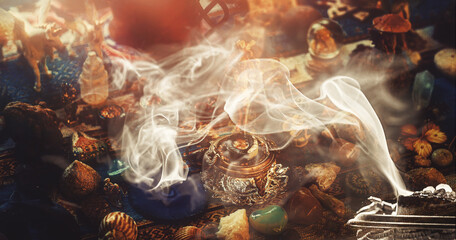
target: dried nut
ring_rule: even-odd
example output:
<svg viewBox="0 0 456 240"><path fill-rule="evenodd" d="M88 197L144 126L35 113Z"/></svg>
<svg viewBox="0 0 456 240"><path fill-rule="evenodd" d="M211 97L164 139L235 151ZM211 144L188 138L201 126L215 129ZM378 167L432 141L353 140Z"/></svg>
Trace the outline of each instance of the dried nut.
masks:
<svg viewBox="0 0 456 240"><path fill-rule="evenodd" d="M356 145L343 139L338 138L338 139L331 144L330 148L330 152L331 154L340 165L347 167L351 166L358 160L361 151L359 147Z"/></svg>
<svg viewBox="0 0 456 240"><path fill-rule="evenodd" d="M417 168L407 172L406 176L409 183L410 182L413 189L413 190L417 190L422 189L428 186L436 186L441 183L446 183L446 180L443 174L436 169L434 168Z"/></svg>
<svg viewBox="0 0 456 240"><path fill-rule="evenodd" d="M113 212L106 215L101 222L99 229L99 235L100 239L107 240L137 240L138 231L136 222L128 215L122 212Z"/></svg>
<svg viewBox="0 0 456 240"><path fill-rule="evenodd" d="M285 210L287 211L290 221L293 222L306 225L310 225L319 222L323 215L323 209L320 203L312 194L309 189L303 187L293 195L288 201L285 206Z"/></svg>
<svg viewBox="0 0 456 240"><path fill-rule="evenodd" d="M441 167L449 166L453 161L453 155L449 150L445 149L437 149L432 153L431 158L433 163L438 166Z"/></svg>
<svg viewBox="0 0 456 240"><path fill-rule="evenodd" d="M66 168L62 176L60 187L61 192L68 198L74 200L80 199L88 195L93 192L99 187L101 179L100 175L91 167L81 162L76 160Z"/></svg>
<svg viewBox="0 0 456 240"><path fill-rule="evenodd" d="M313 179L315 179L315 181L320 189L324 191L328 190L335 180L340 170L340 167L332 163L323 163L319 164L307 164L304 169L308 172L308 176Z"/></svg>

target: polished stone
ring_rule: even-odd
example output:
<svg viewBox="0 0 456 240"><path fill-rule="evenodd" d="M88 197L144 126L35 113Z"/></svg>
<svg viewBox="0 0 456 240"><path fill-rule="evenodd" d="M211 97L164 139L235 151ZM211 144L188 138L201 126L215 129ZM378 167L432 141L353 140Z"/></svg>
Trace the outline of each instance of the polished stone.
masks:
<svg viewBox="0 0 456 240"><path fill-rule="evenodd" d="M251 213L249 220L251 226L256 230L261 233L269 235L273 235L281 233L285 228L288 221L288 217L286 211L281 207L277 205L271 205L261 209L257 210Z"/></svg>

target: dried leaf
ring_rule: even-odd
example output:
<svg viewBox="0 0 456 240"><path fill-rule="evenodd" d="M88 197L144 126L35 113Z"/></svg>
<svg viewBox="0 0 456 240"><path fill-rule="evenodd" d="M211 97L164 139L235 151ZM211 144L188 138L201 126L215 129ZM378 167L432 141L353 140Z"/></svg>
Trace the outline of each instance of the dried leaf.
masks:
<svg viewBox="0 0 456 240"><path fill-rule="evenodd" d="M423 139L417 139L413 144L414 150L421 156L426 157L430 155L432 151L432 147L430 144L430 143Z"/></svg>
<svg viewBox="0 0 456 240"><path fill-rule="evenodd" d="M414 149L413 144L417 139L418 141L418 138L408 138L404 140L403 139L402 143L406 149L410 150L411 151L415 150Z"/></svg>
<svg viewBox="0 0 456 240"><path fill-rule="evenodd" d="M401 127L401 135L406 136L416 136L418 132L417 133L417 129L414 125L410 124L408 124Z"/></svg>

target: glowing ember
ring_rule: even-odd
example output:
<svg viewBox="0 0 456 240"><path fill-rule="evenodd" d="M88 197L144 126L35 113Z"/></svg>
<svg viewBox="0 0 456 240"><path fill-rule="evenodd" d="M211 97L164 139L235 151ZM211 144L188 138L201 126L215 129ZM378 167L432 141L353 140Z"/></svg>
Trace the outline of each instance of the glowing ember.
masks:
<svg viewBox="0 0 456 240"><path fill-rule="evenodd" d="M233 146L241 150L245 150L249 147L249 143L244 139L236 139L233 144Z"/></svg>

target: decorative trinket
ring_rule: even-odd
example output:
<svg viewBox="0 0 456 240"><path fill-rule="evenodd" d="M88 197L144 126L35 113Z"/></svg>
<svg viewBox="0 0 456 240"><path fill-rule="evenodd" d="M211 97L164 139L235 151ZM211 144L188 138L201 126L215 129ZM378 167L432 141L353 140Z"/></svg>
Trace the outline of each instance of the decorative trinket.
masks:
<svg viewBox="0 0 456 240"><path fill-rule="evenodd" d="M84 63L81 74L79 78L79 81L81 89L81 98L88 104L94 106L99 106L103 104L107 99L109 94L108 75L103 64L103 60L99 57L97 55L94 51L90 51Z"/></svg>
<svg viewBox="0 0 456 240"><path fill-rule="evenodd" d="M21 28L20 23L13 15L1 8L0 9L0 61L4 60L3 46L7 45L9 41L14 40L16 40L18 36L16 36L19 32L17 31Z"/></svg>
<svg viewBox="0 0 456 240"><path fill-rule="evenodd" d="M220 219L219 228L218 226L219 231L216 234L217 237L222 239L229 240L240 240L249 239L250 236L249 231L249 222L246 213L246 209L239 209L231 214Z"/></svg>
<svg viewBox="0 0 456 240"><path fill-rule="evenodd" d="M130 168L130 166L121 160L117 159L113 159L115 160L112 160L110 167L108 171L108 176L115 181L122 179L123 174L126 170Z"/></svg>
<svg viewBox="0 0 456 240"><path fill-rule="evenodd" d="M394 54L401 51L403 49L407 49L407 45L405 37L405 33L409 32L411 29L411 23L406 19L397 14L387 14L373 19L373 29L371 32L372 40L376 48L385 52L388 54Z"/></svg>
<svg viewBox="0 0 456 240"><path fill-rule="evenodd" d="M314 77L324 73L332 73L338 69L342 64L339 54L341 46L341 41L343 40L344 34L342 29L338 23L329 19L322 19L315 22L309 28L307 36L307 40L309 48L309 52L306 56L306 61L305 65L307 73L311 76Z"/></svg>
<svg viewBox="0 0 456 240"><path fill-rule="evenodd" d="M82 162L76 160L66 168L63 174L61 181L60 189L63 194L67 197L71 199L79 199L84 197L88 195L96 190L100 184L101 178L99 174L92 168Z"/></svg>
<svg viewBox="0 0 456 240"><path fill-rule="evenodd" d="M284 192L287 185L288 180L287 171L289 170L276 163L276 153L268 150L270 149L270 143L263 139L246 133L238 133L222 137L213 142L209 149L204 156L204 169L202 173L202 179L206 188L212 192L214 198L220 198L222 201L239 205L248 205L261 204Z"/></svg>
<svg viewBox="0 0 456 240"><path fill-rule="evenodd" d="M309 225L314 224L319 222L323 216L323 209L320 203L312 194L308 188L303 187L293 195L288 201L285 206L285 209L288 215L290 221L293 222L305 225Z"/></svg>
<svg viewBox="0 0 456 240"><path fill-rule="evenodd" d="M86 163L86 164L94 160L96 160L107 154L108 150L108 147L106 143L100 140L91 137L82 132L75 132L72 137L73 155L74 159L76 159Z"/></svg>
<svg viewBox="0 0 456 240"><path fill-rule="evenodd" d="M343 33L342 29L338 23L334 21L327 19L322 19L315 22L310 26L307 37L308 44L309 48L309 53L315 57L322 59L332 59L339 55L341 44L341 40L343 37Z"/></svg>
<svg viewBox="0 0 456 240"><path fill-rule="evenodd" d="M261 209L257 210L251 213L250 218L249 216L249 221L252 227L259 232L269 235L275 235L279 234L284 230L286 225L288 221L288 216L286 212L282 207L275 205L271 205Z"/></svg>
<svg viewBox="0 0 456 240"><path fill-rule="evenodd" d="M41 92L41 73L39 69L38 64L42 64L45 73L48 77L52 77L52 72L48 69L46 61L48 56L52 61L54 58L54 49L61 50L65 48L60 39L60 37L63 33L62 29L57 27L53 24L47 26L44 28L38 28L33 31L29 34L22 30L19 36L19 40L21 40L23 46L22 48L23 54L28 63L32 67L35 74L36 79L34 88L37 92Z"/></svg>
<svg viewBox="0 0 456 240"><path fill-rule="evenodd" d="M101 222L99 229L99 239L106 240L137 240L138 230L136 222L128 215L122 212L113 212L106 215Z"/></svg>
<svg viewBox="0 0 456 240"><path fill-rule="evenodd" d="M54 58L54 49L60 50L65 48L59 37L63 34L63 30L54 24L49 24L40 28L34 28L33 30L26 32L24 22L15 17L11 14L0 8L0 60L3 60L3 51L2 47L9 41L21 41L21 51L28 63L32 68L36 79L34 88L37 92L41 92L41 73L38 65L42 64L45 74L52 78L52 72L49 71L46 62L48 56L52 61Z"/></svg>

